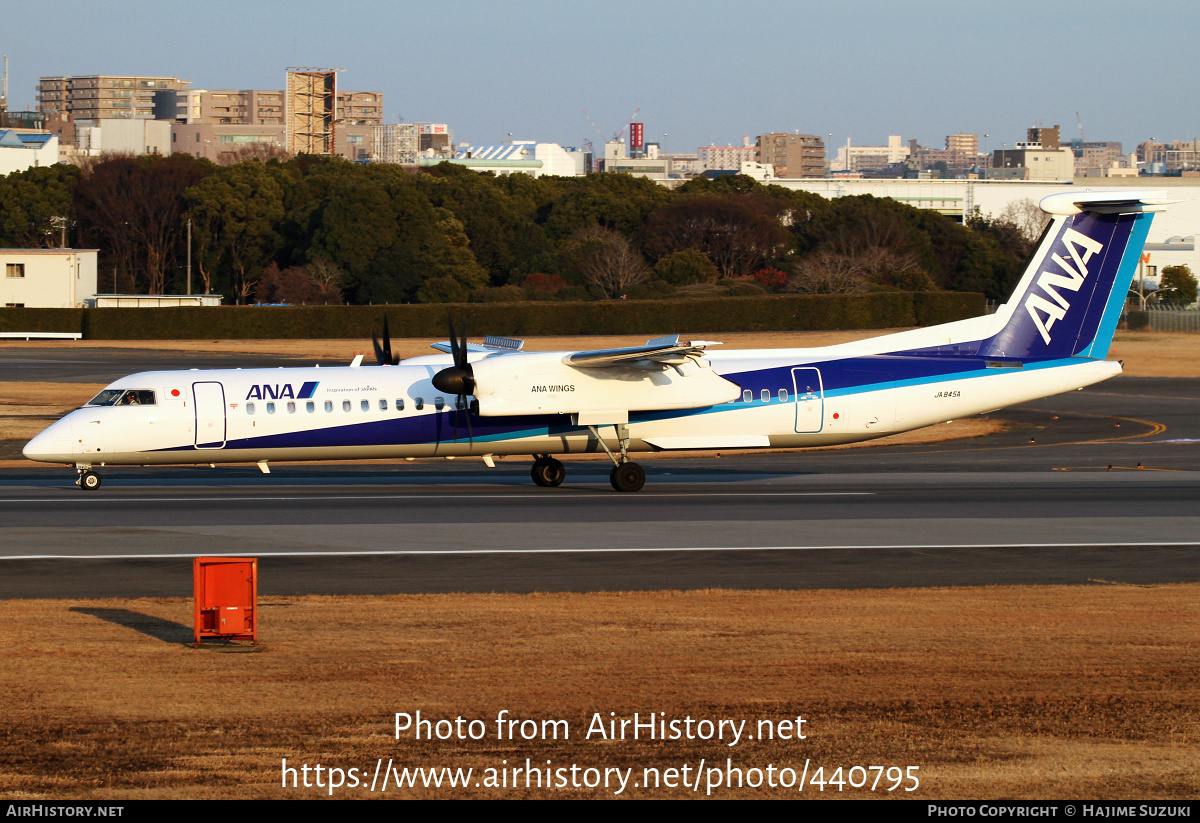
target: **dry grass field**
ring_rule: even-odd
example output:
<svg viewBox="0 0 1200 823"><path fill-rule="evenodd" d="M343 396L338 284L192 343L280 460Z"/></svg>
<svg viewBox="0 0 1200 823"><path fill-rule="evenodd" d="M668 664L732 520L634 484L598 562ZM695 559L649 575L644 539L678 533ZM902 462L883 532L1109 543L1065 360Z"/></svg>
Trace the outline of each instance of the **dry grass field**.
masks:
<svg viewBox="0 0 1200 823"><path fill-rule="evenodd" d="M76 348L93 346L144 350L241 352L251 356L256 353L318 358L344 358L348 361L358 352L373 360L373 351L370 340L250 340L246 341L209 340L161 341L2 341L0 348ZM1200 335L1180 333L1163 333L1118 331L1109 357L1125 361L1127 375L1143 377L1168 377L1197 376L1200 372ZM881 335L889 331L761 333L732 333L704 335L722 341L724 349L826 346ZM572 350L645 344L646 336L528 337L525 347L530 350ZM429 344L445 338L393 340L393 350L403 358L432 354Z"/></svg>
<svg viewBox="0 0 1200 823"><path fill-rule="evenodd" d="M0 602L0 676L4 745L0 750L0 796L7 798L269 798L326 796L327 788L281 788L283 763L359 770L364 786L335 789L334 797L364 798L379 757L399 768L472 768L467 788L389 788L384 797L606 797L617 787L525 788L524 775L496 789L472 784L506 765L564 768L634 769L624 797L705 796L710 783L715 797L822 797L818 790L723 785L727 759L751 781L749 769L823 767L826 779L857 766L918 766L919 789L891 795L920 798L1195 798L1200 789L1200 585L1146 587L1111 584L1079 587L773 592L712 591L596 594L263 598L260 647L190 649L191 602L185 600ZM758 722L805 719L803 740L605 740L586 734L596 712L605 720L662 712L665 719L746 720L745 733L754 735ZM408 730L396 740L394 714L419 712L424 719L485 720L483 739L417 741ZM503 709L511 719L567 720L570 739L497 740L495 718ZM695 770L704 759L699 789L638 787L646 768ZM886 776L874 790L844 788L841 797L888 796Z"/></svg>
<svg viewBox="0 0 1200 823"><path fill-rule="evenodd" d="M1200 786L1200 584L1149 587L1098 580L1086 587L1014 587L863 591L719 591L583 594L261 598L261 647L190 648L192 609L190 600L0 601L0 798L289 798L329 796L327 787L283 788L281 764L342 769L339 797L694 797L713 797L1106 798L1196 798ZM805 720L803 740L605 740L586 736L592 717L627 720L653 712L669 719L747 721L743 732L754 736L759 721ZM67 384L0 384L0 438L24 438L101 388ZM1127 375L1200 376L1200 335L1121 334L1111 356L1125 359ZM194 342L131 345L348 357L365 348L359 341ZM891 792L886 772L875 788L748 786L774 765L774 782L795 782L807 763L807 778L875 780L873 767L917 767L918 790ZM465 788L415 786L368 791L378 762L397 768L473 769ZM427 719L485 720L483 739L418 740L394 733L394 713L420 713ZM497 740L495 719L502 710L512 719L566 720L570 739ZM724 335L729 347L827 344L861 335ZM530 341L529 348L573 348L641 343L641 338ZM563 788L526 788L525 759L567 781ZM648 768L662 780L699 781L698 789L645 786ZM405 357L427 352L426 341L407 341L399 348ZM743 786L726 785L726 762L743 774ZM609 787L569 785L607 775ZM504 787L481 785L504 768ZM949 426L921 436L955 434Z"/></svg>

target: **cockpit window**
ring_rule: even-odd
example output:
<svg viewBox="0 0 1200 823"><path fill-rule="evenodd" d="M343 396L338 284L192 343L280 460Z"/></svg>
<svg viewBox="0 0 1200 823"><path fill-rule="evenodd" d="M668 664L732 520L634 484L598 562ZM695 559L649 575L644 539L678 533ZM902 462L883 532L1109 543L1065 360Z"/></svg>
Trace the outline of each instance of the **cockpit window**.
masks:
<svg viewBox="0 0 1200 823"><path fill-rule="evenodd" d="M118 403L121 405L155 405L155 392L148 390L128 390Z"/></svg>
<svg viewBox="0 0 1200 823"><path fill-rule="evenodd" d="M109 406L118 405L122 406L137 405L156 405L155 392L151 390L130 390L106 389L93 398L87 405L96 406Z"/></svg>
<svg viewBox="0 0 1200 823"><path fill-rule="evenodd" d="M114 405L116 401L124 392L124 390L119 390L107 389L102 391L86 404L96 406L109 406Z"/></svg>

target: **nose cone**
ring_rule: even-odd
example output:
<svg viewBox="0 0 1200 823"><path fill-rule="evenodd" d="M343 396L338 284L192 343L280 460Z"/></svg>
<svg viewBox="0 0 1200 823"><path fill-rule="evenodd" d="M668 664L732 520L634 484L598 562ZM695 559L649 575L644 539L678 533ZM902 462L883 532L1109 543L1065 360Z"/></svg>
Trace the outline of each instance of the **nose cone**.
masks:
<svg viewBox="0 0 1200 823"><path fill-rule="evenodd" d="M56 422L28 442L23 449L23 453L26 458L37 462L60 463L75 463L75 456L73 452L72 422L69 416Z"/></svg>

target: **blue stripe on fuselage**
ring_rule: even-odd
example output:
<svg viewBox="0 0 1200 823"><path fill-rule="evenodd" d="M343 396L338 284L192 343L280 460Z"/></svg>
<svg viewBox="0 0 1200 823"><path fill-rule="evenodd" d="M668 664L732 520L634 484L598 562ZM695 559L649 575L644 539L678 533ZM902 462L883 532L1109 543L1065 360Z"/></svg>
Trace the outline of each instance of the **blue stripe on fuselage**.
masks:
<svg viewBox="0 0 1200 823"><path fill-rule="evenodd" d="M229 440L223 451L415 445L466 442L470 436L476 442L496 442L525 437L565 436L583 434L587 429L570 424L568 415L561 414L496 417L471 416L471 431L469 436L464 412L449 409L439 412ZM826 398L953 380L978 378L1012 372L987 367L988 359L973 356L884 354L818 362L803 362L721 375L742 388L752 390L755 406L764 388L774 397L779 387L793 392L792 368L819 368ZM739 399L726 404L688 409L630 413L630 423L683 418L717 412L726 412L748 405ZM1085 362L1080 357L1024 363L1024 372L1058 367ZM192 451L195 447L190 444L159 451Z"/></svg>

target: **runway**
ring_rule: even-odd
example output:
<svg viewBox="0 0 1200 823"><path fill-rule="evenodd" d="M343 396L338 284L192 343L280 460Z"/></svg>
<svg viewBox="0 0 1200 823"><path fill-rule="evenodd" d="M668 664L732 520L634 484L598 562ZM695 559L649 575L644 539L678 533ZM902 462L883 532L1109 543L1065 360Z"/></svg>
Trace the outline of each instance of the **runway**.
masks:
<svg viewBox="0 0 1200 823"><path fill-rule="evenodd" d="M526 458L507 458L490 470L475 460L273 468L268 477L251 467L106 469L99 493L80 492L69 468L0 469L0 597L188 596L192 555L227 554L259 557L263 595L473 591L536 591L689 588L841 588L1097 582L1141 585L1200 580L1200 422L1194 412L1200 397L1200 379L1117 378L1095 387L999 412L1010 428L999 435L940 444L646 460L647 488L634 496L611 491L604 461L567 461L568 481L555 490L532 486Z"/></svg>

